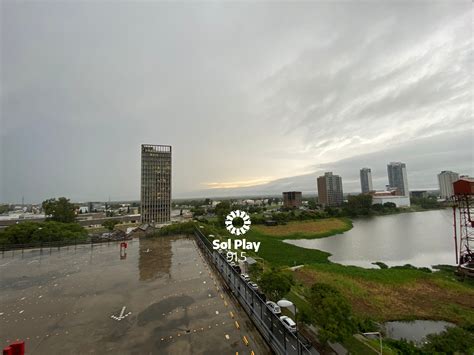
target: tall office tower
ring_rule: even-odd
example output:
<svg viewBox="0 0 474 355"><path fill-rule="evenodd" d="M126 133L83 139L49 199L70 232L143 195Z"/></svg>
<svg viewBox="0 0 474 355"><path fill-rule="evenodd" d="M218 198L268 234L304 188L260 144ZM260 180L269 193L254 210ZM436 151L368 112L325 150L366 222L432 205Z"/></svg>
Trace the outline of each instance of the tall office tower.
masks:
<svg viewBox="0 0 474 355"><path fill-rule="evenodd" d="M406 165L405 163L397 162L390 162L387 166L389 185L392 188L397 188L397 194L403 196L409 196L408 182L407 178Z"/></svg>
<svg viewBox="0 0 474 355"><path fill-rule="evenodd" d="M440 197L445 199L449 198L454 194L453 189L453 182L459 180L459 174L451 171L442 171L438 176L439 185L440 191Z"/></svg>
<svg viewBox="0 0 474 355"><path fill-rule="evenodd" d="M371 169L369 168L362 168L360 171L360 175L361 189L362 193L368 193L373 190L371 171Z"/></svg>
<svg viewBox="0 0 474 355"><path fill-rule="evenodd" d="M318 195L319 203L325 206L337 206L343 204L343 194L342 181L341 176L335 175L331 172L326 172L324 175L317 178Z"/></svg>
<svg viewBox="0 0 474 355"><path fill-rule="evenodd" d="M170 221L171 205L171 171L172 165L171 146L157 145L149 145L143 144L141 147L141 223L162 223Z"/></svg>

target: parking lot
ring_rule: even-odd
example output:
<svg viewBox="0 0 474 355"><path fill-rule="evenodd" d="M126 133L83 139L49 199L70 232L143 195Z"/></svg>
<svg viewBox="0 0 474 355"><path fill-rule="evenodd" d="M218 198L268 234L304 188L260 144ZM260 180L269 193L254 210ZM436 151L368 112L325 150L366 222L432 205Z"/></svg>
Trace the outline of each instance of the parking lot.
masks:
<svg viewBox="0 0 474 355"><path fill-rule="evenodd" d="M152 240L135 240L128 243L128 248L121 251L118 243L103 244L92 247L88 245L65 248L6 252L0 259L0 339L2 347L17 339L25 340L27 353L43 354L88 353L141 354L247 354L269 354L269 349L245 313L222 289L218 278L201 255L194 239L182 237L164 237Z"/></svg>

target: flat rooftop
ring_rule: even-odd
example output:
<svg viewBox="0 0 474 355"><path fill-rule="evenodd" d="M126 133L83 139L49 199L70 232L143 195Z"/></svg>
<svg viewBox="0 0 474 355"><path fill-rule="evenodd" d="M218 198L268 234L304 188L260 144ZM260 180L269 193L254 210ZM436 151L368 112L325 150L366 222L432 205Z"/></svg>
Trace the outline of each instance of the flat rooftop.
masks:
<svg viewBox="0 0 474 355"><path fill-rule="evenodd" d="M125 257L118 243L103 244L92 247L88 245L38 250L10 251L0 255L0 340L2 348L17 339L25 340L27 354L78 353L195 354L209 353L224 354L249 354L252 350L257 354L266 354L270 352L260 335L246 315L222 290L218 277L202 257L194 240L186 237L163 237L152 240L134 240L129 242ZM248 341L248 346L243 342L244 335Z"/></svg>

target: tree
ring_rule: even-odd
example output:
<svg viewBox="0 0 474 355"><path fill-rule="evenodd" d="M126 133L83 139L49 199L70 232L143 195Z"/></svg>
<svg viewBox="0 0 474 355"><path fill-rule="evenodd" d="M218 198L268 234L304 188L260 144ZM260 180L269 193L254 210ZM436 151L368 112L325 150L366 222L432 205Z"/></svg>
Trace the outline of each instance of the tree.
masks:
<svg viewBox="0 0 474 355"><path fill-rule="evenodd" d="M312 198L308 200L308 207L313 210L317 209L317 205L316 198Z"/></svg>
<svg viewBox="0 0 474 355"><path fill-rule="evenodd" d="M195 217L204 215L207 212L201 207L193 207L191 210L191 211Z"/></svg>
<svg viewBox="0 0 474 355"><path fill-rule="evenodd" d="M397 208L395 203L391 202L385 202L383 205L384 208L391 209L395 209Z"/></svg>
<svg viewBox="0 0 474 355"><path fill-rule="evenodd" d="M294 283L293 279L291 274L286 274L282 272L277 271L273 269L272 271L266 272L262 274L260 278L259 285L263 292L271 298L277 301L284 297L291 289L291 287Z"/></svg>
<svg viewBox="0 0 474 355"><path fill-rule="evenodd" d="M320 327L319 335L322 342L325 343L328 341L342 341L353 334L356 329L356 325L352 315L351 306L341 293L329 284L321 283L317 283L312 286L310 290L309 299L312 313L312 317Z"/></svg>
<svg viewBox="0 0 474 355"><path fill-rule="evenodd" d="M75 207L68 199L64 197L60 197L59 199L54 198L43 201L42 207L48 220L64 223L71 223L75 221Z"/></svg>
<svg viewBox="0 0 474 355"><path fill-rule="evenodd" d="M79 242L87 238L87 233L83 227L76 223L64 223L52 221L42 222L30 222L26 221L7 227L4 231L0 233L0 244L23 244L30 243L40 245L41 243L50 242L67 241L71 242L74 241Z"/></svg>
<svg viewBox="0 0 474 355"><path fill-rule="evenodd" d="M465 326L464 328L458 327L450 327L440 334L431 334L426 337L427 342L422 349L424 352L432 354L434 353L443 354L472 354L474 351L474 337L473 326Z"/></svg>
<svg viewBox="0 0 474 355"><path fill-rule="evenodd" d="M232 208L230 201L225 201L218 203L215 208L215 213L217 217L218 223L220 226L224 226L226 216L231 212Z"/></svg>
<svg viewBox="0 0 474 355"><path fill-rule="evenodd" d="M359 195L352 195L348 197L348 202L345 208L347 214L351 216L366 215L370 215L371 211L372 203L372 196L367 194L361 194Z"/></svg>
<svg viewBox="0 0 474 355"><path fill-rule="evenodd" d="M114 228L119 222L116 220L107 220L102 223L102 226L106 228L110 231L112 231Z"/></svg>

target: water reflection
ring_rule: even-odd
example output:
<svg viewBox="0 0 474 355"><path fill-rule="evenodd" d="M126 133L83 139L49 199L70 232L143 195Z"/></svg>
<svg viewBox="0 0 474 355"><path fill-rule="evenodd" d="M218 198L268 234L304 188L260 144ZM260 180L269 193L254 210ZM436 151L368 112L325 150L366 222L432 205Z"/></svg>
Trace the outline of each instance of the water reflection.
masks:
<svg viewBox="0 0 474 355"><path fill-rule="evenodd" d="M154 239L140 239L139 254L139 259L138 263L139 269L139 277L141 281L150 281L164 274L169 275L171 267L173 254L172 251L172 243L175 238L169 237L159 237Z"/></svg>
<svg viewBox="0 0 474 355"><path fill-rule="evenodd" d="M428 334L438 334L447 329L445 328L456 326L453 324L448 322L442 321L419 320L405 322L401 321L386 322L383 326L387 337L399 340L403 339L417 343L422 343Z"/></svg>

